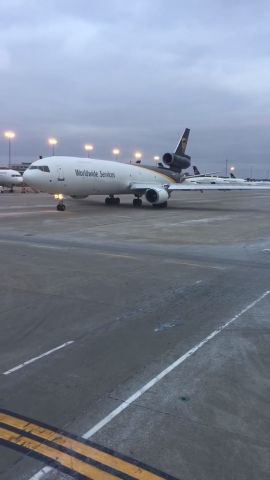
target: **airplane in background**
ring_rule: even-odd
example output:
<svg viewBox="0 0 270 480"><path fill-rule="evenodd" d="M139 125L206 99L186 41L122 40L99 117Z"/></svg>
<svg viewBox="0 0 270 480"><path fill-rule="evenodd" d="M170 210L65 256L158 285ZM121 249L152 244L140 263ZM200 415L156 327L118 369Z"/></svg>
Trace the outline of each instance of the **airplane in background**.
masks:
<svg viewBox="0 0 270 480"><path fill-rule="evenodd" d="M238 178L231 172L229 177L224 176L220 176L216 174L210 173L212 174L201 174L197 167L193 166L194 175L192 175L182 178L185 182L193 184L210 184L215 185L213 184L230 185L249 185L258 186L263 185L265 186L270 185L270 182L264 181L251 181L242 178Z"/></svg>
<svg viewBox="0 0 270 480"><path fill-rule="evenodd" d="M163 165L153 166L121 163L113 161L63 156L56 156L40 159L32 163L24 173L23 178L25 183L37 189L54 195L55 199L58 200L57 210L65 211L64 196L69 196L76 199L86 198L90 195L107 195L105 201L106 205L120 205L120 198L114 195L129 194L134 194L133 207L142 207L142 195L154 207L164 208L173 191L202 191L202 185L198 183L188 183L183 177L182 170L190 167L191 157L185 154L190 131L186 128L180 140L174 153L165 153L162 158ZM242 185L208 184L203 185L203 190L241 190L270 189L270 186L255 187L249 184Z"/></svg>
<svg viewBox="0 0 270 480"><path fill-rule="evenodd" d="M22 176L18 171L10 169L0 169L0 183L1 187L8 187L12 193L14 186L18 186L22 185L23 181L23 177ZM2 188L1 192L3 193L4 190Z"/></svg>
<svg viewBox="0 0 270 480"><path fill-rule="evenodd" d="M188 175L183 177L183 181L186 183L193 184L213 185L218 184L239 184L247 181L243 179L237 179L234 177L225 177L212 173L201 174L197 167L193 166L193 170L194 174L192 175Z"/></svg>

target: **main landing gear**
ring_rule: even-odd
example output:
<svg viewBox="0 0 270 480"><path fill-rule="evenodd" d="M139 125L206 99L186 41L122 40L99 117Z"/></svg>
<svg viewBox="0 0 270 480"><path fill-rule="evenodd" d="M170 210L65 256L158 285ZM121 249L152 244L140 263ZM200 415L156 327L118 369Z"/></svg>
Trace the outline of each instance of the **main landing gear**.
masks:
<svg viewBox="0 0 270 480"><path fill-rule="evenodd" d="M139 208L142 207L142 200L138 197L136 197L133 201L133 205L135 208Z"/></svg>
<svg viewBox="0 0 270 480"><path fill-rule="evenodd" d="M120 198L118 197L110 196L105 198L105 204L108 205L119 205L120 203Z"/></svg>

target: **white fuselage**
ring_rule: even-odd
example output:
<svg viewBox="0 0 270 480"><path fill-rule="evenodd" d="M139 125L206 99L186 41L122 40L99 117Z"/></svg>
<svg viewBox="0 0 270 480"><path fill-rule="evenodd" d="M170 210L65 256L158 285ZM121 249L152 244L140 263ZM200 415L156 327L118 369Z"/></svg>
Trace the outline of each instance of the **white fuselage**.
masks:
<svg viewBox="0 0 270 480"><path fill-rule="evenodd" d="M21 185L23 182L23 178L21 174L18 171L10 169L0 169L0 185L3 186L9 187Z"/></svg>
<svg viewBox="0 0 270 480"><path fill-rule="evenodd" d="M23 176L25 183L45 192L55 194L60 194L75 196L85 196L94 194L103 195L125 194L130 193L130 186L133 184L142 184L146 183L150 186L161 186L165 184L175 183L176 181L166 175L166 169L162 172L152 171L140 166L121 163L113 161L73 157L55 156L41 159L33 163L25 172Z"/></svg>
<svg viewBox="0 0 270 480"><path fill-rule="evenodd" d="M218 175L194 175L196 176L187 177L184 179L185 183L198 184L203 184L207 185L212 184L237 184L242 183L247 181L243 179L238 179L227 177L227 178L216 176Z"/></svg>
<svg viewBox="0 0 270 480"><path fill-rule="evenodd" d="M196 184L200 184L207 185L211 184L230 185L247 185L260 186L269 184L269 182L262 181L256 182L253 181L251 182L247 180L241 178L221 177L220 177L216 175L194 175L196 176L185 177L184 181L185 183Z"/></svg>

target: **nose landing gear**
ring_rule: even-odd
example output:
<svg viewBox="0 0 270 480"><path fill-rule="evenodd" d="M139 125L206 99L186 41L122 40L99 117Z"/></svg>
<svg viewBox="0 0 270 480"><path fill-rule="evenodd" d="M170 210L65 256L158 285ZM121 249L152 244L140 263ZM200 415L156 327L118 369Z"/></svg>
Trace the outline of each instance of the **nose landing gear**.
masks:
<svg viewBox="0 0 270 480"><path fill-rule="evenodd" d="M66 207L64 204L65 203L59 203L56 208L57 208L58 211L65 211Z"/></svg>
<svg viewBox="0 0 270 480"><path fill-rule="evenodd" d="M55 199L59 201L59 202L56 207L58 211L65 211L66 207L63 202L64 202L64 198L62 194L55 194L54 197Z"/></svg>
<svg viewBox="0 0 270 480"><path fill-rule="evenodd" d="M139 208L142 207L142 201L140 197L139 196L135 196L137 197L133 199L133 205L135 208Z"/></svg>

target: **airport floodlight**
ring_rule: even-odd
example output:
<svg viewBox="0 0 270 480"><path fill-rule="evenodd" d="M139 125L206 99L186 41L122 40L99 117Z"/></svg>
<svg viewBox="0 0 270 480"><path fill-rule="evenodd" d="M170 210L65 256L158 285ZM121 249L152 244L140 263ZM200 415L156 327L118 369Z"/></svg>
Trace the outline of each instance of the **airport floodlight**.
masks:
<svg viewBox="0 0 270 480"><path fill-rule="evenodd" d="M9 165L9 169L11 165L11 140L15 138L15 133L12 131L5 131L4 134L5 138L9 139L8 140L9 149L8 151Z"/></svg>
<svg viewBox="0 0 270 480"><path fill-rule="evenodd" d="M55 147L58 143L57 139L52 137L48 139L48 142L51 147L52 147L52 154L54 157L55 151Z"/></svg>
<svg viewBox="0 0 270 480"><path fill-rule="evenodd" d="M235 171L235 167L233 166L231 166L230 169L231 172L234 172Z"/></svg>
<svg viewBox="0 0 270 480"><path fill-rule="evenodd" d="M157 155L153 157L154 161L159 162L160 160L160 156Z"/></svg>
<svg viewBox="0 0 270 480"><path fill-rule="evenodd" d="M141 163L142 155L142 153L138 151L137 150L134 154L135 162L137 163Z"/></svg>
<svg viewBox="0 0 270 480"><path fill-rule="evenodd" d="M112 153L115 158L115 160L118 160L118 158L120 154L120 149L118 148L113 148Z"/></svg>
<svg viewBox="0 0 270 480"><path fill-rule="evenodd" d="M12 131L6 131L5 133L4 131L4 136L9 139L11 139L15 138L15 133Z"/></svg>
<svg viewBox="0 0 270 480"><path fill-rule="evenodd" d="M92 152L94 148L92 144L86 144L85 143L84 148L87 153L88 159L90 155L90 152Z"/></svg>

